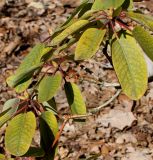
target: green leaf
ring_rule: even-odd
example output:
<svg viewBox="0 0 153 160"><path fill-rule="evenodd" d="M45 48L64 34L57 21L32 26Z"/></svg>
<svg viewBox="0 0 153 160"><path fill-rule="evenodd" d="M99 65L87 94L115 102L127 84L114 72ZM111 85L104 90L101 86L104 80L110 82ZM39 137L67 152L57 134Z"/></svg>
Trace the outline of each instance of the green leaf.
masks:
<svg viewBox="0 0 153 160"><path fill-rule="evenodd" d="M18 98L15 98L7 100L4 104L2 112L3 111L4 111L10 108L13 108L19 105L20 101L20 99Z"/></svg>
<svg viewBox="0 0 153 160"><path fill-rule="evenodd" d="M56 136L58 132L58 125L57 120L55 116L52 112L48 111L44 112L43 112L40 117L40 127L41 141L41 145L43 149L44 149L46 154L45 157L46 157L50 160L54 159L54 157L56 153L57 146L55 145L52 149L52 145Z"/></svg>
<svg viewBox="0 0 153 160"><path fill-rule="evenodd" d="M46 111L41 114L41 118L46 122L53 133L54 137L55 137L58 132L58 124L55 116L52 112L48 111Z"/></svg>
<svg viewBox="0 0 153 160"><path fill-rule="evenodd" d="M5 155L1 154L0 155L0 160L5 160L6 159Z"/></svg>
<svg viewBox="0 0 153 160"><path fill-rule="evenodd" d="M99 48L100 45L105 35L106 31L107 30L103 30L96 28L90 28L86 30L81 37L78 42L75 53L75 60L79 60L90 59L94 54L95 56L95 54Z"/></svg>
<svg viewBox="0 0 153 160"><path fill-rule="evenodd" d="M74 23L70 26L68 27L58 35L52 40L50 45L53 46L55 46L59 44L60 43L70 35L74 33L80 29L88 24L90 22L87 20L80 20Z"/></svg>
<svg viewBox="0 0 153 160"><path fill-rule="evenodd" d="M20 99L16 98L12 99L11 99L5 102L5 104L4 104L2 112L0 116L0 127L6 123L7 121L11 119L14 114L15 114L17 110L19 105Z"/></svg>
<svg viewBox="0 0 153 160"><path fill-rule="evenodd" d="M40 63L40 64L33 66L26 70L10 77L7 79L7 83L8 83L11 88L12 86L12 88L17 86L25 82L30 79L32 78L30 77L32 77L34 72L38 69L42 67L43 63Z"/></svg>
<svg viewBox="0 0 153 160"><path fill-rule="evenodd" d="M136 100L142 97L146 90L147 86L147 68L145 60L141 49L138 45L135 40L129 33L126 33L121 35L120 39L115 40L112 44L112 57L114 68L120 83L125 94L131 98L131 99Z"/></svg>
<svg viewBox="0 0 153 160"><path fill-rule="evenodd" d="M45 76L41 81L39 85L38 92L38 98L39 102L44 102L49 100L56 94L60 87L62 81L62 77L60 73L57 74L53 76Z"/></svg>
<svg viewBox="0 0 153 160"><path fill-rule="evenodd" d="M113 8L117 9L119 7L123 4L125 0L95 0L94 5L93 3L92 9L97 10L103 10Z"/></svg>
<svg viewBox="0 0 153 160"><path fill-rule="evenodd" d="M125 0L123 4L122 5L122 9L125 10L129 10L129 11L134 9L134 7L133 0Z"/></svg>
<svg viewBox="0 0 153 160"><path fill-rule="evenodd" d="M84 0L86 1L82 2L82 4L81 4L75 9L71 15L67 20L62 26L64 26L68 24L75 16L75 14L76 16L78 12L79 13L87 4L88 6L88 1L90 0Z"/></svg>
<svg viewBox="0 0 153 160"><path fill-rule="evenodd" d="M7 129L6 127L5 140L5 145L7 150L13 155L17 156L21 156L25 154L28 150L30 146L32 139L33 136L35 132L36 126L36 122L35 115L31 112L27 112L29 113L20 114L13 118L9 123Z"/></svg>
<svg viewBox="0 0 153 160"><path fill-rule="evenodd" d="M139 26L138 26L134 28L133 33L134 36L137 41L141 47L150 59L153 61L153 36L151 35L150 34L150 33L141 27Z"/></svg>
<svg viewBox="0 0 153 160"><path fill-rule="evenodd" d="M43 157L45 154L44 150L42 148L30 147L26 154L23 155L23 157Z"/></svg>
<svg viewBox="0 0 153 160"><path fill-rule="evenodd" d="M54 98L52 98L52 99L46 102L43 102L43 106L47 111L51 111L53 114L57 115L57 108L56 103Z"/></svg>
<svg viewBox="0 0 153 160"><path fill-rule="evenodd" d="M49 52L52 49L49 47L47 47L43 44L37 44L25 58L22 62L21 64L14 75L8 78L8 85L12 86L12 79L13 81L16 77L17 76L21 74L22 73L24 73L32 67L35 66L39 65L41 61L41 57ZM31 77L30 79L28 78L27 80L23 81L24 82L20 84L15 87L16 92L22 93L20 92L22 92L26 89L27 89L31 82Z"/></svg>
<svg viewBox="0 0 153 160"><path fill-rule="evenodd" d="M84 8L83 6L78 15L78 18L80 18L90 10L91 10L92 4L93 3L86 3L88 4L84 5Z"/></svg>
<svg viewBox="0 0 153 160"><path fill-rule="evenodd" d="M81 94L80 90L76 84L72 83L66 82L64 88L65 88L65 92L67 97L68 102L71 108L72 114L76 114L81 115L86 114L86 106L83 98Z"/></svg>
<svg viewBox="0 0 153 160"><path fill-rule="evenodd" d="M129 17L135 21L141 24L142 25L146 26L147 27L151 30L153 31L153 17L151 17L151 16L138 13L130 12L128 12L126 13L128 17Z"/></svg>

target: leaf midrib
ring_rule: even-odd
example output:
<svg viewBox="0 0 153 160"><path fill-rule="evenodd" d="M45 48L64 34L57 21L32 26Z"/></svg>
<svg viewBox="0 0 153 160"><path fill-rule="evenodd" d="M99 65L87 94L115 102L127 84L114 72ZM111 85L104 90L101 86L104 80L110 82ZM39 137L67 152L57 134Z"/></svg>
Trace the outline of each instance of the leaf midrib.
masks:
<svg viewBox="0 0 153 160"><path fill-rule="evenodd" d="M19 140L17 145L17 153L19 153L20 146L20 142L21 140L20 139L23 139L20 137L22 137L22 132L20 131L24 130L25 125L26 123L26 119L27 115L26 114L22 116L25 116L22 118L22 122L21 120L19 124L20 124L20 127L19 132L20 133L21 133L20 135L19 133L19 139ZM24 124L24 122L25 122L25 123Z"/></svg>
<svg viewBox="0 0 153 160"><path fill-rule="evenodd" d="M125 52L124 47L122 45L122 41L121 43L119 39L118 41L119 45L120 45L124 56L126 61L126 63L128 67L127 68L131 76L133 81L134 81L134 83L132 83L131 79L129 79L131 84L132 88L134 88L134 90L132 89L133 90L135 95L136 95L135 85L136 86L135 84L135 81L133 77L133 74L131 72L131 68L129 64L127 59L128 59Z"/></svg>

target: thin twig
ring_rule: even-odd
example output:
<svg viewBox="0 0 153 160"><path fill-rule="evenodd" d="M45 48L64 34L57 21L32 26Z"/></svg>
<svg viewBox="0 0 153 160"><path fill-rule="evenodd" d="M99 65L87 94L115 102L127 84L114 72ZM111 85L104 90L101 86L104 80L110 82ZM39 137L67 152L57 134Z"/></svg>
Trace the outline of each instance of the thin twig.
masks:
<svg viewBox="0 0 153 160"><path fill-rule="evenodd" d="M28 108L28 105L26 105L24 106L15 113L12 117L13 118L20 113Z"/></svg>
<svg viewBox="0 0 153 160"><path fill-rule="evenodd" d="M108 55L107 50L109 44L109 40L108 42L107 40L105 46L102 51L105 56L112 66L113 66L112 60L110 56Z"/></svg>
<svg viewBox="0 0 153 160"><path fill-rule="evenodd" d="M99 112L101 109L107 106L118 97L121 92L121 89L120 89L118 90L117 90L116 94L103 104L98 107L91 110L89 112L94 114L95 113Z"/></svg>
<svg viewBox="0 0 153 160"><path fill-rule="evenodd" d="M101 85L105 87L121 87L119 83L111 83L100 81L94 78L95 77L90 77L85 75L81 75L80 80L80 81L84 80L82 81L86 81L97 84L97 85Z"/></svg>
<svg viewBox="0 0 153 160"><path fill-rule="evenodd" d="M67 119L69 118L65 119L61 127L59 132L57 134L51 147L52 148L55 146L58 141L63 130L65 126L69 119Z"/></svg>
<svg viewBox="0 0 153 160"><path fill-rule="evenodd" d="M91 116L92 116L96 113L98 112L103 108L107 106L114 100L115 100L115 97L116 99L121 92L121 90L118 90L114 96L103 104L98 107L91 110L86 114L84 115L70 115L66 116L66 117L57 135L56 136L54 141L51 147L52 148L55 146L58 141L63 130L67 122L71 119L85 118Z"/></svg>

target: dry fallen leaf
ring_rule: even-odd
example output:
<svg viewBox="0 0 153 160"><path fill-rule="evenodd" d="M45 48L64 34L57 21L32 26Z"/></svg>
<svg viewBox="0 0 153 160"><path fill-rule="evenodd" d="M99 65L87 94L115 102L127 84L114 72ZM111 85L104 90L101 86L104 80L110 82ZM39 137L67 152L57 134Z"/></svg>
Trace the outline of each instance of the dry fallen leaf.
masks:
<svg viewBox="0 0 153 160"><path fill-rule="evenodd" d="M130 127L132 124L136 119L134 116L132 112L126 112L119 110L114 110L116 109L112 110L107 114L102 117L100 117L96 120L99 124L100 122L102 126L107 127L108 127L109 123L111 127L114 127L119 129L122 130L126 127Z"/></svg>
<svg viewBox="0 0 153 160"><path fill-rule="evenodd" d="M151 155L147 155L149 154L144 152L146 151L137 151L130 153L126 155L126 156L121 159L122 160L152 160Z"/></svg>

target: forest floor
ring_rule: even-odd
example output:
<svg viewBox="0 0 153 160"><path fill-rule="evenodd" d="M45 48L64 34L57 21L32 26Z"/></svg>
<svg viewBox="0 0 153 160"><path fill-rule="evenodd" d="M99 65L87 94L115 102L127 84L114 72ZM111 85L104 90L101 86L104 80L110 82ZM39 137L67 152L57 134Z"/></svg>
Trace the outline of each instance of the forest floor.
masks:
<svg viewBox="0 0 153 160"><path fill-rule="evenodd" d="M122 93L113 101L94 116L88 117L85 123L79 123L71 121L66 124L59 141L59 151L56 160L60 159L63 160L88 160L86 159L97 160L153 160L153 82L150 83L146 94L139 101L135 102L131 100ZM8 87L5 80L18 67L22 60L28 53L33 46L39 42L41 42L53 32L55 28L65 21L75 7L79 5L79 1L71 0L39 0L35 2L32 0L0 0L0 109L6 100L16 96L16 94L12 89ZM74 63L73 64L77 72L81 75L98 80L99 84L90 82L86 77L83 81L80 81L80 87L88 108L88 109L97 107L104 103L112 97L118 90L112 86L107 87L110 84L118 83L116 76L114 72L100 50L93 59L82 63L78 65ZM56 101L58 104L58 111L63 114L68 112L69 110L63 90L56 97ZM153 8L153 0L138 3L138 7L146 14L152 14ZM0 130L0 153L3 149L3 132ZM35 140L37 144L37 135Z"/></svg>

